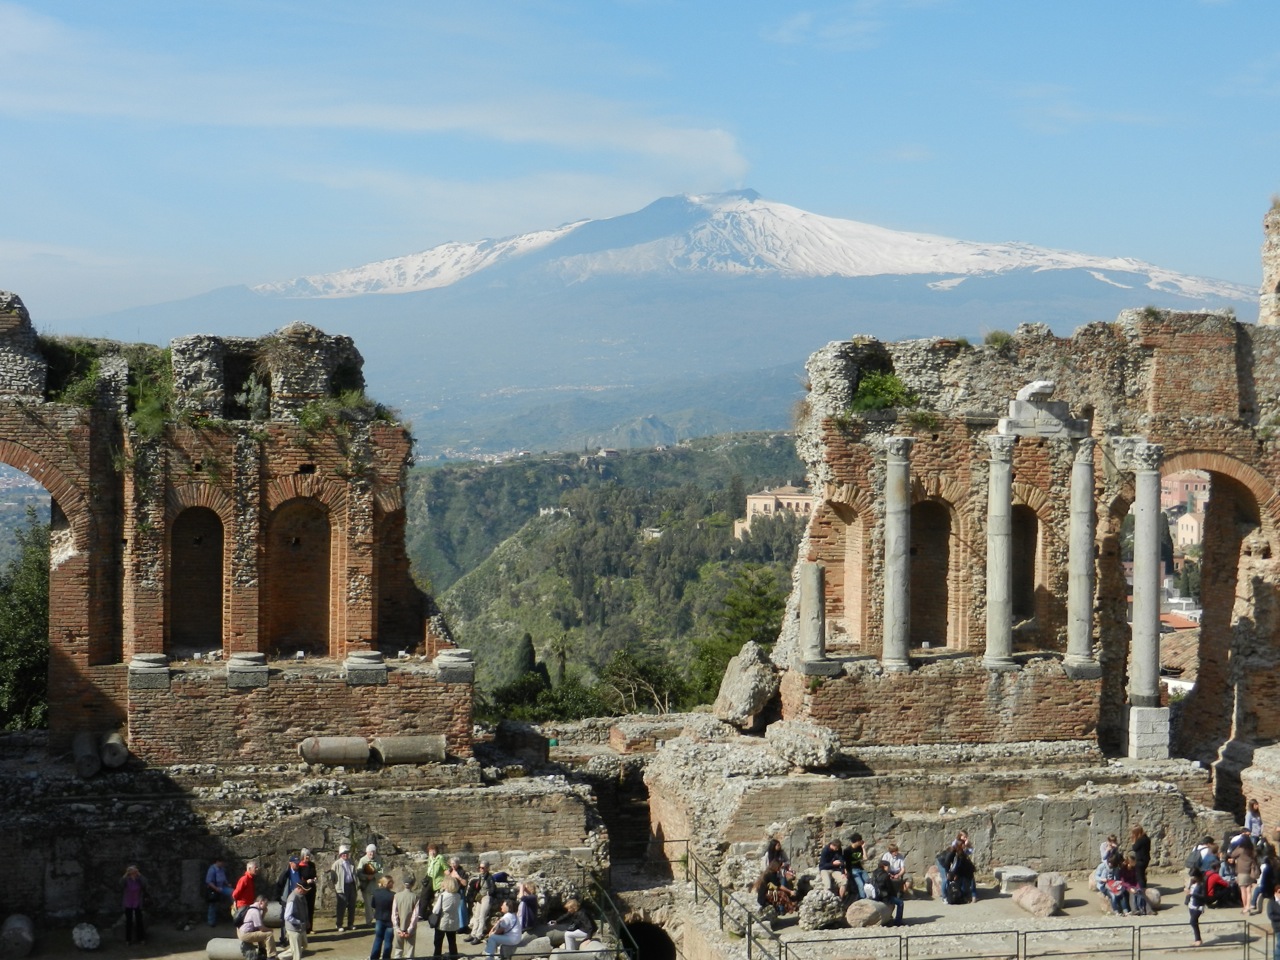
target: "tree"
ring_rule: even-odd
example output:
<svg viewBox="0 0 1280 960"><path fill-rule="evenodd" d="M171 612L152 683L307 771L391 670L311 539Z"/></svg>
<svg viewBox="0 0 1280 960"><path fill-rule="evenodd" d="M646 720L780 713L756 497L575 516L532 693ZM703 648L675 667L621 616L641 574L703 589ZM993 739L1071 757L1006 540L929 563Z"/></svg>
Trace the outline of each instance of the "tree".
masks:
<svg viewBox="0 0 1280 960"><path fill-rule="evenodd" d="M778 570L757 564L747 564L738 572L714 616L716 627L713 635L694 641L695 655L690 671L690 691L695 703L709 703L716 697L729 660L738 654L745 642L754 642L768 648L775 641L780 630L786 602L786 592Z"/></svg>
<svg viewBox="0 0 1280 960"><path fill-rule="evenodd" d="M27 527L16 532L20 553L0 571L0 725L5 731L44 727L47 722L48 622L49 590L49 527L28 507Z"/></svg>
<svg viewBox="0 0 1280 960"><path fill-rule="evenodd" d="M652 643L634 642L616 651L604 668L601 686L622 714L646 712L667 713L677 708L685 695L685 684L679 672L672 669L670 662Z"/></svg>

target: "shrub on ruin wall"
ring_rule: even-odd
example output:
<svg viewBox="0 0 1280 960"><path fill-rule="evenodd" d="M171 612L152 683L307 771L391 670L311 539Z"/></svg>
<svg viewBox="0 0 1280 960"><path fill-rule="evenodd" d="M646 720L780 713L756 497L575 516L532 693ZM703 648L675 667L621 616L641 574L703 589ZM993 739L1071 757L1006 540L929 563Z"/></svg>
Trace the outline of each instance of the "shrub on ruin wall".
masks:
<svg viewBox="0 0 1280 960"><path fill-rule="evenodd" d="M888 409L908 408L916 406L919 401L918 396L910 391L896 374L886 371L872 371L866 373L860 378L857 389L850 404L850 411L856 413Z"/></svg>

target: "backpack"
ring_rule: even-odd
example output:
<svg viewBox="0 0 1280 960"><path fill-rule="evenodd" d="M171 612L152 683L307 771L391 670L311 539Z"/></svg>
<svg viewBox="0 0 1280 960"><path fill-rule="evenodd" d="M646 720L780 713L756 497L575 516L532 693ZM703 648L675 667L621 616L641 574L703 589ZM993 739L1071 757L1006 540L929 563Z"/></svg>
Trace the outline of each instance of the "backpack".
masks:
<svg viewBox="0 0 1280 960"><path fill-rule="evenodd" d="M235 914L233 920L233 924L237 930L242 926L245 921L246 915L251 905L247 905L239 908Z"/></svg>
<svg viewBox="0 0 1280 960"><path fill-rule="evenodd" d="M1184 864L1186 869L1191 870L1199 867L1202 860L1199 845L1193 847L1185 859Z"/></svg>
<svg viewBox="0 0 1280 960"><path fill-rule="evenodd" d="M944 892L945 902L951 905L958 905L966 902L965 892L963 883L957 877L949 877L945 885Z"/></svg>

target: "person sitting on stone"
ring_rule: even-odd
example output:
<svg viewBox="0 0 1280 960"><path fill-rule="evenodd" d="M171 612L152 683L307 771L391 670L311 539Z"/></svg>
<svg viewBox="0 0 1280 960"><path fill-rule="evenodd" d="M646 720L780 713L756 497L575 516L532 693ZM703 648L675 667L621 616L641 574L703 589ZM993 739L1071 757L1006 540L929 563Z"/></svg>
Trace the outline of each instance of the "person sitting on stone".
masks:
<svg viewBox="0 0 1280 960"><path fill-rule="evenodd" d="M868 879L868 875L866 867L867 854L865 842L860 833L853 833L850 838L849 843L843 853L846 871L850 881L850 888L857 898L862 898L866 896L866 886Z"/></svg>
<svg viewBox="0 0 1280 960"><path fill-rule="evenodd" d="M781 861L776 859L770 862L769 867L760 874L752 887L756 894L757 902L761 908L773 907L778 915L794 911L795 905L793 893L786 885Z"/></svg>
<svg viewBox="0 0 1280 960"><path fill-rule="evenodd" d="M823 887L843 900L846 896L848 888L848 877L839 841L833 839L825 846L821 852L818 865L820 882Z"/></svg>
<svg viewBox="0 0 1280 960"><path fill-rule="evenodd" d="M501 902L501 913L493 925L486 940L485 956L494 956L499 947L503 945L516 945L520 943L523 933L516 910L515 901L508 899Z"/></svg>
<svg viewBox="0 0 1280 960"><path fill-rule="evenodd" d="M582 942L594 936L596 927L594 921L587 912L582 910L580 902L576 899L570 899L564 903L565 913L557 919L550 922L553 927L563 932L564 940L563 949L567 951L578 951Z"/></svg>
<svg viewBox="0 0 1280 960"><path fill-rule="evenodd" d="M768 870L769 864L776 860L781 861L785 867L788 863L788 859L785 854L779 840L775 838L771 838L767 841L766 846L761 858L761 870Z"/></svg>
<svg viewBox="0 0 1280 960"><path fill-rule="evenodd" d="M894 919L884 926L894 926L901 925L903 920L904 903L899 886L890 875L887 863L882 859L878 864L868 880L869 891L874 890L876 900L894 908L895 912Z"/></svg>
<svg viewBox="0 0 1280 960"><path fill-rule="evenodd" d="M483 943L483 937L487 931L487 924L496 893L494 876L490 873L490 863L486 860L481 860L478 865L477 872L468 885L468 899L471 907L470 934L465 940L471 944Z"/></svg>
<svg viewBox="0 0 1280 960"><path fill-rule="evenodd" d="M880 858L880 862L885 864L889 872L890 877L897 883L901 894L904 898L912 894L912 880L905 870L905 858L900 854L898 845L894 842L889 842L886 851Z"/></svg>
<svg viewBox="0 0 1280 960"><path fill-rule="evenodd" d="M268 900L265 896L259 896L244 910L244 915L237 929L237 938L243 943L251 944L263 950L268 958L276 958L275 940L272 931L265 926L265 914Z"/></svg>

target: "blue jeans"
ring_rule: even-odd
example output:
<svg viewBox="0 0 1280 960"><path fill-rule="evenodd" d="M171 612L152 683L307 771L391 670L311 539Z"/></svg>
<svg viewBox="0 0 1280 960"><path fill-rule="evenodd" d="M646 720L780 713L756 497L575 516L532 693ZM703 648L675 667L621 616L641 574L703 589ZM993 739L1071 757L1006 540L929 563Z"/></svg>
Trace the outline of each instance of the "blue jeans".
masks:
<svg viewBox="0 0 1280 960"><path fill-rule="evenodd" d="M210 927L215 926L219 916L229 902L233 892L231 886L225 886L220 889L220 897L216 900L208 902L207 912L207 922Z"/></svg>
<svg viewBox="0 0 1280 960"><path fill-rule="evenodd" d="M902 924L904 908L904 902L901 896L896 896L883 901L887 904L895 906L895 916L892 924L896 926Z"/></svg>
<svg viewBox="0 0 1280 960"><path fill-rule="evenodd" d="M394 936L394 929L393 924L379 919L375 921L373 942L370 954L370 960L379 960L379 952L381 948L381 960L390 960Z"/></svg>

